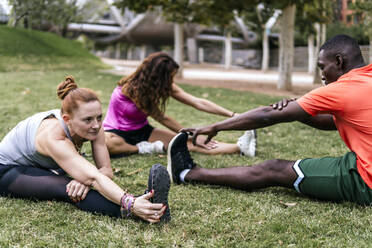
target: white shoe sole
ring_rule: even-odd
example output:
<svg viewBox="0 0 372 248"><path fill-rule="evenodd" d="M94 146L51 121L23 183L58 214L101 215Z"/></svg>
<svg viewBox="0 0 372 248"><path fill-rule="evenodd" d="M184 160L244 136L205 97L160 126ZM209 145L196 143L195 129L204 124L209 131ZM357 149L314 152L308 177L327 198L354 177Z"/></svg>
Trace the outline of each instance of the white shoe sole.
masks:
<svg viewBox="0 0 372 248"><path fill-rule="evenodd" d="M256 153L257 145L257 134L256 130L247 130L249 131L245 131L244 135L239 138L240 139L244 137L245 139L248 139L244 136L248 136L249 135L250 137L247 142L242 141L245 143L244 149L245 147L244 152L242 150L240 153L241 155L251 157L255 157ZM237 143L240 149L242 149L241 146L240 144L239 146L239 140ZM255 145L252 147L253 143ZM252 148L254 149L251 149Z"/></svg>

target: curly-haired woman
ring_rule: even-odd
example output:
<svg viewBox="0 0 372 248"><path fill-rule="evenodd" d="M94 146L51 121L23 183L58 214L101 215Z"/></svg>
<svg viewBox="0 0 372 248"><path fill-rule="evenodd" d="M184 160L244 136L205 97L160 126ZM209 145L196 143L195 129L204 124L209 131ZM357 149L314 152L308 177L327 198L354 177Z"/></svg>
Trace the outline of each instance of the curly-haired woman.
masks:
<svg viewBox="0 0 372 248"><path fill-rule="evenodd" d="M85 211L117 217L126 216L131 213L149 222L158 222L161 216L165 213L163 218L170 219L170 213L166 206L169 187L169 176L164 167L158 164L151 167L149 183L151 189L156 190L136 198L123 190L111 180L113 175L108 152L105 143L105 138L101 120L102 116L101 102L93 91L85 88L79 88L70 75L66 80L58 85L57 92L58 96L62 101L62 108L38 113L22 121L6 135L0 144L0 195L43 200L55 200L68 202ZM95 166L83 157L79 152L84 142L90 142ZM157 204L149 202L154 197Z"/></svg>
<svg viewBox="0 0 372 248"><path fill-rule="evenodd" d="M202 111L228 117L234 117L236 113L228 110L212 102L205 99L199 98L187 93L174 83L173 79L177 72L179 67L177 63L168 55L162 52L158 52L150 55L146 58L133 74L120 80L117 87L113 91L107 113L103 124L105 131L106 143L111 156L119 156L125 154L142 153L162 153L167 147L170 141L182 127L178 122L165 114L165 108L167 100L171 97L185 104ZM255 132L252 130L246 131L243 136L239 138L237 144L231 144L213 141L205 145L205 138L201 136L195 145L188 141L189 150L207 154L240 153L250 156L254 156L256 147ZM148 122L147 117L150 116L170 130L161 129L152 127Z"/></svg>

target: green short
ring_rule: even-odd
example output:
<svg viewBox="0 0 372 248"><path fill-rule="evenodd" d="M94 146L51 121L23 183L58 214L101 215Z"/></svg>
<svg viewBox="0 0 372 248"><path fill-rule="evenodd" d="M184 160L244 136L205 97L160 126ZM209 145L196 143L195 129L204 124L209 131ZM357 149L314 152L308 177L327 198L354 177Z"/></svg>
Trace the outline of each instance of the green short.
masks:
<svg viewBox="0 0 372 248"><path fill-rule="evenodd" d="M339 201L349 201L364 205L372 205L372 191L365 183L362 179L357 170L356 163L356 156L354 152L348 152L343 156L335 158L333 157L327 157L316 159L305 159L296 161L293 167L296 172L298 177L294 184L295 189L301 193L313 197L324 200Z"/></svg>

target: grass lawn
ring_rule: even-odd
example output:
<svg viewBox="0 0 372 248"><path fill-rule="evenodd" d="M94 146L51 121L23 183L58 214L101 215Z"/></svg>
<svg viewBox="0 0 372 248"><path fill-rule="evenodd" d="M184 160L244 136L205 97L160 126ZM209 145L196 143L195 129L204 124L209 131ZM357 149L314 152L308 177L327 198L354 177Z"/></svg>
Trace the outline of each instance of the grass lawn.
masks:
<svg viewBox="0 0 372 248"><path fill-rule="evenodd" d="M0 247L161 247L370 247L372 239L370 223L372 213L370 207L363 207L350 203L335 203L316 201L302 196L294 191L275 187L254 192L247 192L214 186L198 185L172 185L170 193L170 207L172 215L172 222L161 226L148 224L130 219L117 219L83 212L68 203L33 201L0 197ZM30 69L14 70L9 69L0 71L0 117L0 139L4 136L13 126L26 117L34 113L60 107L60 103L56 95L56 86L68 74L73 75L80 86L94 89L100 96L105 112L107 107L110 95L119 77L98 72L96 68L90 69L85 66L60 66L53 64L47 70L37 63ZM292 123L273 126L258 131L258 157L250 158L233 155L210 156L198 154L192 154L196 162L204 167L215 168L238 165L250 165L267 159L278 158L295 160L299 158L343 155L347 150L336 132L318 131L298 123ZM146 186L148 173L152 164L159 163L166 164L166 155L133 155L125 158L112 160L112 166L116 172L114 181L134 194L142 194ZM181 85L186 91L198 96L203 96L237 112L272 103L281 98L272 96L227 90ZM172 100L168 104L167 113L185 126L202 125L224 119L220 117L199 112ZM216 139L228 142L235 142L242 132L221 132ZM0 53L0 64L6 64L5 59ZM91 154L89 146L84 146L85 153ZM156 122L151 121L153 125L159 126Z"/></svg>

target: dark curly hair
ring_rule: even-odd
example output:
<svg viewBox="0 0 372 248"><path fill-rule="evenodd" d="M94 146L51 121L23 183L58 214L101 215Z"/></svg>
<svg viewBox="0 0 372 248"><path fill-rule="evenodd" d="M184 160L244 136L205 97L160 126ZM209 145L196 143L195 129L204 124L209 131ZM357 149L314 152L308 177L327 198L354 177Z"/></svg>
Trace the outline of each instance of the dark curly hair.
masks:
<svg viewBox="0 0 372 248"><path fill-rule="evenodd" d="M137 69L134 73L127 77L123 77L117 84L122 87L122 93L131 99L136 105L140 109L149 115L160 116L165 112L166 103L171 93L174 73L178 70L179 66L169 55L163 52L158 52L149 55Z"/></svg>

